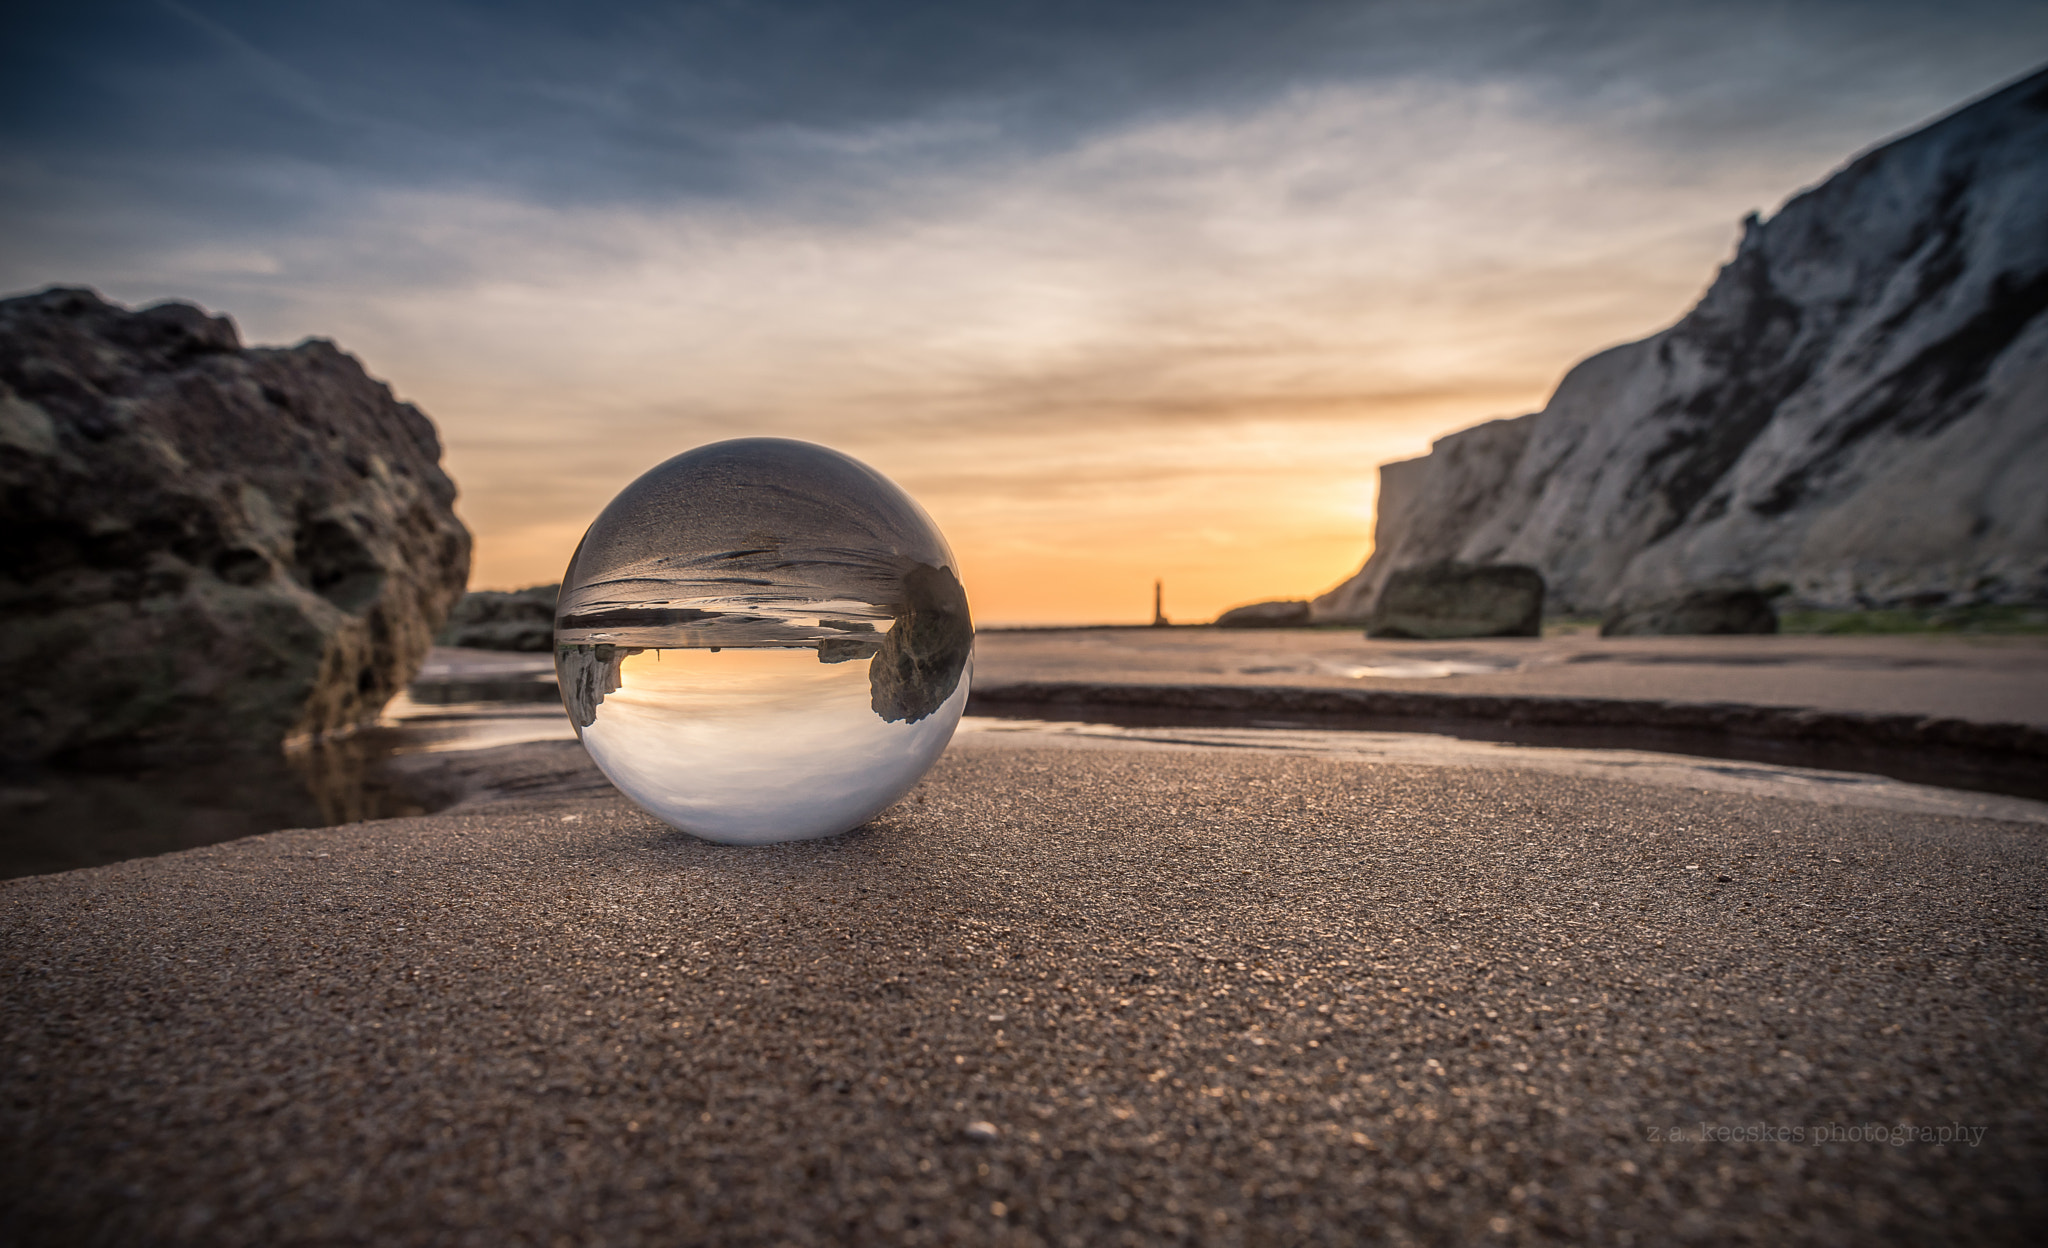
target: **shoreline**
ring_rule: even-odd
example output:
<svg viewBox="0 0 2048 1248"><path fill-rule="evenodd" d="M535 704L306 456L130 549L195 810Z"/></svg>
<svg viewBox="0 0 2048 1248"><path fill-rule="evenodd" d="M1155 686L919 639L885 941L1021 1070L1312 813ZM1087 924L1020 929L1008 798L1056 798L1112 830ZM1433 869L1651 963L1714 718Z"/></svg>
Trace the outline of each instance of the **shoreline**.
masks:
<svg viewBox="0 0 2048 1248"><path fill-rule="evenodd" d="M1868 771L1896 779L2048 800L2048 731L2030 724L1981 722L1952 718L1709 702L1473 694L1278 686L1029 681L975 686L967 713L1005 718L1061 718L1142 725L1289 726L1431 733L1536 746L1639 749L1854 771Z"/></svg>

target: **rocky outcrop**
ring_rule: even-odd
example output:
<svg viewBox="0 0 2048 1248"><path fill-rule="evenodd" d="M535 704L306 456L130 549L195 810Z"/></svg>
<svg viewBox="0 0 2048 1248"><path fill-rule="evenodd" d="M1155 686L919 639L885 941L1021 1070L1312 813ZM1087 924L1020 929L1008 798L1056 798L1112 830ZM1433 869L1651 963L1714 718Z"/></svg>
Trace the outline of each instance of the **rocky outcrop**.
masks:
<svg viewBox="0 0 2048 1248"><path fill-rule="evenodd" d="M594 725L597 708L609 694L616 692L623 685L623 661L644 652L640 649L599 643L557 646L555 653L558 684L565 706L578 730Z"/></svg>
<svg viewBox="0 0 2048 1248"><path fill-rule="evenodd" d="M174 302L132 313L85 290L56 289L0 302L0 507L8 540L0 546L0 679L5 686L0 752L15 760L122 747L154 752L275 747L289 736L323 733L369 720L411 678L466 579L471 540L451 509L455 488L439 466L440 448L432 423L330 342L313 339L291 349L242 348L232 322Z"/></svg>
<svg viewBox="0 0 2048 1248"><path fill-rule="evenodd" d="M1601 627L1601 636L1643 636L1776 634L1779 621L1768 596L1754 589L1712 589L1689 592L1674 599L1619 606L1608 614Z"/></svg>
<svg viewBox="0 0 2048 1248"><path fill-rule="evenodd" d="M1304 600L1282 600L1250 604L1225 611L1215 621L1216 627L1233 628L1271 628L1307 626L1310 622L1309 603Z"/></svg>
<svg viewBox="0 0 2048 1248"><path fill-rule="evenodd" d="M547 652L552 644L559 585L544 585L513 591L472 591L457 600L435 642L445 646L523 652Z"/></svg>
<svg viewBox="0 0 2048 1248"><path fill-rule="evenodd" d="M1458 562L1467 536L1460 519L1487 512L1498 503L1499 490L1527 448L1533 417L1491 422L1435 442L1428 457L1382 465L1377 499L1374 554L1356 576L1311 602L1311 618L1318 623L1365 623L1384 584L1394 569Z"/></svg>
<svg viewBox="0 0 2048 1248"><path fill-rule="evenodd" d="M1673 600L1692 590L1737 584L1782 594L1781 605L1823 608L2048 601L2048 491L2040 488L2040 465L2048 462L2048 127L2048 72L2040 73L1857 159L1821 185L1795 197L1768 223L1751 216L1738 249L1697 306L1670 330L1596 355L1571 370L1541 413L1480 426L1438 441L1426 458L1384 466L1374 553L1359 574L1313 603L1318 620L1364 620L1392 570L1445 560L1530 563L1544 573L1555 610L1596 615L1623 603Z"/></svg>
<svg viewBox="0 0 2048 1248"><path fill-rule="evenodd" d="M1390 575L1378 596L1367 622L1368 637L1396 639L1437 639L1540 636L1545 594L1544 580L1535 569L1521 565L1471 566L1452 561L1400 569Z"/></svg>
<svg viewBox="0 0 2048 1248"><path fill-rule="evenodd" d="M870 663L871 709L887 723L916 723L933 714L954 694L972 656L974 631L965 590L951 569L919 563L906 572L896 606L897 618Z"/></svg>

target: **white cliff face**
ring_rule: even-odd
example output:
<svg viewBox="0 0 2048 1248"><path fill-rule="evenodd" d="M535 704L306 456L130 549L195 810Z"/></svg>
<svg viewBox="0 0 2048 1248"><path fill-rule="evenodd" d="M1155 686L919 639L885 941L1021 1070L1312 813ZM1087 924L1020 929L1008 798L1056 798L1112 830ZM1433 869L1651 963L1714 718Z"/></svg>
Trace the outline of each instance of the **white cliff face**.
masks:
<svg viewBox="0 0 2048 1248"><path fill-rule="evenodd" d="M1461 556L1473 518L1489 514L1497 505L1500 491L1527 449L1535 417L1493 421L1437 441L1428 457L1382 465L1376 507L1376 550L1359 574L1311 603L1311 619L1317 622L1365 621L1386 579L1395 569L1450 560Z"/></svg>
<svg viewBox="0 0 2048 1248"><path fill-rule="evenodd" d="M1392 569L1443 559L1534 564L1546 575L1554 609L1584 613L1710 586L1790 587L1793 604L1826 607L2048 600L2048 72L2043 72L1862 157L1761 224L1752 216L1738 250L1695 309L1666 332L1595 355L1572 369L1541 413L1477 427L1438 441L1428 457L1384 466L1374 555L1356 576L1314 602L1319 620L1362 619Z"/></svg>

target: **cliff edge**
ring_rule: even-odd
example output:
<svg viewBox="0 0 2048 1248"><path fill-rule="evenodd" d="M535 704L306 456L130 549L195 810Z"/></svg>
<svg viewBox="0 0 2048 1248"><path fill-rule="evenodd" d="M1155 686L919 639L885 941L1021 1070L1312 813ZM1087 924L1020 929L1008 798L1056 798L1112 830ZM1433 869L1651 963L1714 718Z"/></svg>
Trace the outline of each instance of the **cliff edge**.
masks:
<svg viewBox="0 0 2048 1248"><path fill-rule="evenodd" d="M1737 251L1690 314L1660 334L1599 353L1573 367L1540 413L1481 425L1436 441L1429 456L1383 466L1374 552L1360 572L1312 604L1318 622L1363 620L1393 569L1441 561L1533 564L1545 574L1554 611L1588 614L1708 587L1752 586L1788 593L1788 605L1829 608L2048 601L2048 317L2048 69L1865 154L1764 222L1751 214Z"/></svg>

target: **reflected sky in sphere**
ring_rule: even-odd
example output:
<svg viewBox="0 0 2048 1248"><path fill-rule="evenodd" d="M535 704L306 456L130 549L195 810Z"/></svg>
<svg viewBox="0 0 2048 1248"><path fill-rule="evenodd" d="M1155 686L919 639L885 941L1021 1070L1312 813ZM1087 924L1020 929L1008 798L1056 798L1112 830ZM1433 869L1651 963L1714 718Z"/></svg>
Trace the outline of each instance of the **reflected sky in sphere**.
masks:
<svg viewBox="0 0 2048 1248"><path fill-rule="evenodd" d="M567 570L557 611L555 656L564 702L592 759L625 794L673 826L713 841L752 845L834 835L863 823L905 793L941 755L965 707L971 673L973 626L951 551L921 507L879 473L826 447L779 439L742 439L699 448L660 465L630 485L594 521Z"/></svg>

